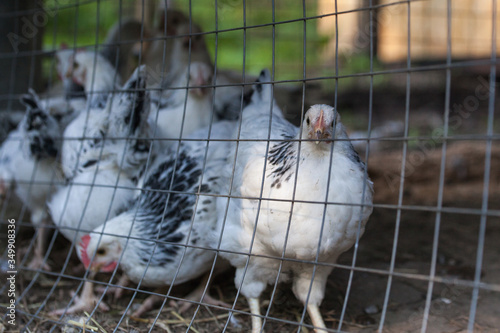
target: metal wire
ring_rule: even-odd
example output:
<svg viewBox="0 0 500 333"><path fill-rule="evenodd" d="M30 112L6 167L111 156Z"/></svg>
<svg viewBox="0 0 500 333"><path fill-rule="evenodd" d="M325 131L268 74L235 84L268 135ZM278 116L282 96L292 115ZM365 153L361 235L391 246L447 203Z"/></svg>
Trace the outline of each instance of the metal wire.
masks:
<svg viewBox="0 0 500 333"><path fill-rule="evenodd" d="M437 205L438 211L436 214L432 254L430 275L431 279L435 276L439 241L439 235L441 224L441 209L443 202L444 181L446 157L447 141L445 140L442 146L442 152L440 168L438 199ZM451 87L451 72L448 68L446 71L446 92L445 99L444 122L444 134L447 135L449 128L450 93ZM431 280L428 285L426 300L422 322L421 332L423 333L427 331L430 310L434 285L434 284ZM447 1L447 64L451 64L451 1Z"/></svg>
<svg viewBox="0 0 500 333"><path fill-rule="evenodd" d="M483 265L483 259L485 239L487 218L486 213L488 210L489 187L491 172L491 162L492 142L491 138L494 131L493 127L495 103L494 94L490 94L488 102L488 116L487 135L491 137L486 140L485 165L482 198L482 205L481 209L482 213L480 219L480 227L478 237L478 246L477 250L475 271L474 278L474 287L472 293L471 303L467 329L473 332L475 323L478 304L479 293L480 289L476 286L481 282L481 273ZM491 57L492 61L496 60L497 45L496 44L497 12L497 0L492 0L492 30ZM496 76L496 66L490 66L490 86L495 92Z"/></svg>
<svg viewBox="0 0 500 333"><path fill-rule="evenodd" d="M368 79L368 107L367 114L366 137L349 141L366 143L363 159L369 167L377 153L369 147L373 142L400 143L401 159L396 203L375 202L372 204L328 201L329 186L323 202L323 226L325 226L327 206L351 206L360 216L364 207L373 207L374 210L385 210L394 214L394 233L383 268L367 265L361 259L365 252L360 249L364 245L360 225L358 224L356 242L351 252L350 264L320 262L320 247L324 228L321 229L315 258L308 260L289 258L286 255L295 204L318 204L318 202L296 199L297 177L294 180L292 199L263 198L267 167L263 168L259 197L244 197L235 194L237 184L234 184L235 163L241 143L262 141L266 144L266 160L273 143L280 140L272 139L271 126L274 116L270 105L268 137L261 140L240 139L240 134L235 141L236 152L233 161L233 173L228 194L202 193L200 179L198 194L214 198L226 198L223 231L229 208L229 201L242 199L259 201L249 252L221 249L222 234L215 248L197 245L160 241L159 234L154 240L131 234L124 237L127 245L131 240L154 242L153 254L163 244L181 247L182 257L175 269L174 280L164 294L144 287L145 269L141 279L134 287L121 286L113 281L119 272L116 268L108 279L95 279L88 269L82 277L70 272L73 249L78 241L75 236L59 271L32 269L26 265L35 247L35 240L41 231L55 231L43 256L46 263L56 250L57 238L62 231L89 232L83 225L82 215L78 227L58 227L50 224L37 229L30 242L27 254L19 261L18 275L35 274L17 295L19 330L31 331L43 322L53 332L68 324L63 316L51 318L45 313L61 289L61 282L68 279L78 294L86 281L106 288L88 317L84 318L87 325L99 314L98 307L110 288L121 288L133 294L120 315L110 314L116 322L108 331L118 332L129 319L127 313L138 299L144 296L162 296L162 304L151 314L147 331L155 333L165 315L167 300L186 301L196 306L182 329L189 332L200 328L197 320L203 316L204 309L227 313L227 319L219 325L223 332L232 331L235 315L245 319L256 315L242 309L246 303L239 298L251 259L259 258L272 260L279 264L276 276L268 289L270 292L269 302L262 318L261 333L276 325L300 332L314 327L309 323L306 308L299 308L295 318L280 316L278 282L283 275L283 265L290 263L307 264L314 267L305 305L309 302L317 269L334 269L345 275L341 290L345 290L340 305L335 309L336 326L329 326L327 332L344 332L352 324L352 304L356 288L355 279L364 273L379 277L385 287L379 296L382 300L376 324L371 326L380 332L391 329L393 310L390 306L396 279L426 284L425 297L418 312L421 333L433 330L431 318L436 295L436 283L451 287L469 288L472 291L466 328L470 332L474 331L479 312L480 292L500 293L500 284L482 278L485 257L488 220L500 218L500 209L489 204L495 170L492 169L494 146L500 140L500 135L495 133L496 73L498 67L496 39L497 0L491 2L491 55L482 59L454 59L452 40L453 29L452 20L456 11L451 0L446 1L446 57L427 65L412 58L414 7L422 3L419 1L371 1L356 8L339 10L340 0L331 0L332 12L309 15L306 7L313 1L302 0L301 17L278 21L279 1L272 0L268 5L272 16L268 22L249 22L249 2L243 0L243 20L239 27L221 28L220 6L226 1L215 0L214 28L201 32L194 31L194 10L197 6L189 1L187 15L189 19L189 32L175 36L167 35L167 24L164 25L163 36L145 36L144 23L146 22L145 1L142 0L139 64L144 62L143 44L163 41L161 79L166 71L167 42L175 38L191 37L188 41L189 59L186 86L171 87L171 91L184 90L184 114L181 127L181 139L156 138L151 140L150 148L161 142L193 141L194 139L182 138L189 88L208 88L215 92L218 88L235 87L241 89L240 110L244 108L244 92L253 84L244 80L249 75L248 40L253 30L270 29L272 44L270 68L272 97L276 97L278 84L301 85L300 122L304 120L310 83L329 84L333 93L328 98L336 110L341 105L343 79ZM215 257L209 272L209 282L215 275L215 262L225 254L247 256L241 284L230 290L231 308L211 305L202 301L186 300L173 294L181 265L184 264L186 251L193 249L213 252ZM489 67L489 92L485 133L455 133L450 129L450 114L455 84L452 77L454 71L468 70L482 66ZM485 143L481 207L464 206L459 203L449 206L445 204L447 153L451 145L462 142ZM224 68L220 49L221 37L225 33L241 31L243 38L241 82L218 84L216 82L195 86L189 83L193 38L214 36L213 77L221 75L220 68ZM442 241L444 214L470 216L472 225L479 220L473 277L447 277L439 272L439 253L445 244ZM410 133L412 104L416 85L411 81L419 73L440 73L445 75L442 134L437 141L433 135ZM408 181L408 158L416 141L439 142L437 149L441 151L435 204L405 202L406 192L412 183ZM397 259L402 255L402 231L405 223L404 213L427 213L435 215L433 233L425 236L431 245L429 272L407 272L397 269ZM379 96L374 80L396 75L405 75L404 132L393 136L372 136L377 114L373 99ZM375 48L378 30L375 32L378 12L400 6L405 8L406 26L406 63L379 67ZM340 71L339 20L348 15L369 15L368 31L363 32L369 35L368 68L350 73ZM290 213L281 256L251 253L257 238L260 204L277 201L290 203ZM335 20L335 27L330 36L335 37L333 76L328 73L309 73L307 60L312 58L307 39L309 35L308 23L324 19ZM301 75L299 78L278 80L277 73L281 65L277 46L280 36L276 28L286 24L301 23L303 28L294 37L301 42L302 52ZM17 80L27 80L30 87L35 85L35 71L32 71L28 78L17 78L15 70L19 57L30 57L31 68L35 68L36 58L54 56L56 36L58 35L57 20L61 18L56 14L51 49L14 52L0 52L0 61L12 61L12 68L9 77L10 87L8 91L0 91L0 100L8 101L7 109L12 110L13 102L23 94L14 90ZM75 9L73 49L81 46L99 49L99 26L95 27L95 44L84 45L78 41L79 12L84 5L96 4L96 18L99 24L102 4L105 0L76 1L70 4L61 4L55 0L55 6L46 9L58 13L67 9ZM23 307L43 276L53 279L53 285L33 312ZM73 182L70 186L84 186L91 189L114 189L111 201L118 190L140 190L139 187L120 186L118 177L114 185L96 184L97 168L92 183ZM35 181L36 165L30 177L17 183L31 189L38 185L66 186L68 182L57 179L55 171L50 181ZM20 239L24 236L20 231L33 225L28 220L29 205L24 202L17 217L17 237ZM8 225L8 207L14 200L12 191L2 200L0 227ZM4 304L8 283L0 282L0 310L5 312L0 323L6 326L8 308ZM39 9L20 10L17 2L15 12L0 13L1 19L34 15ZM192 194L173 189L173 177L170 182L169 190L147 190L167 194L167 206L173 194ZM120 50L120 46L136 41L119 38L110 44ZM145 164L145 174L152 172L153 157L150 152ZM207 163L209 142L226 141L207 138L203 165ZM118 22L122 22L123 2L119 1ZM211 124L215 117L215 95L212 98ZM83 140L91 137L61 137L60 140ZM91 76L92 83L99 73L96 73L96 55ZM90 193L84 201L84 210L90 209ZM76 296L68 297L65 306L67 310L74 301ZM233 271L222 273L226 280L233 280ZM12 31L19 34L21 28L18 20ZM174 171L181 151L178 144L174 156L177 156ZM209 284L204 285L202 296L208 295ZM130 137L113 137L113 140L130 140ZM167 1L165 0L165 21L173 18L167 17ZM51 62L50 77L53 76L55 62ZM234 127L241 132L241 118ZM193 217L187 238L192 236ZM70 209L69 194L64 209ZM106 221L111 216L111 205L107 211ZM160 92L165 88L148 88ZM125 161L124 153L120 162L122 167ZM329 184L332 174L325 175ZM85 332L80 326L68 325ZM127 259L121 253L119 262ZM370 175L370 171L364 174L365 181ZM92 94L108 91L92 90ZM325 300L335 297L327 293ZM297 140L299 149L304 140ZM102 231L99 237L111 234ZM300 164L294 166L297 174ZM366 184L363 189L363 199L365 195ZM49 77L49 86L54 84ZM199 201L196 199L195 212ZM6 258L7 250L1 257ZM114 65L118 63L118 53ZM155 107L160 108L160 100ZM290 307L300 307L294 303Z"/></svg>

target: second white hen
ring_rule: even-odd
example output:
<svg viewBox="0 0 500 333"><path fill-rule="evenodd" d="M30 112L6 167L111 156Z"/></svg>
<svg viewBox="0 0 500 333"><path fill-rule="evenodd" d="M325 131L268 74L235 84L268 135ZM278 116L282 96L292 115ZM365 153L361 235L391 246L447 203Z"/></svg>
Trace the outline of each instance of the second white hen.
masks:
<svg viewBox="0 0 500 333"><path fill-rule="evenodd" d="M220 245L221 255L230 261L236 268L235 285L248 300L252 314L252 332L260 332L262 328L259 299L267 284L275 284L281 267L280 281L292 280L294 295L305 305L317 331L326 328L318 308L324 296L327 279L339 255L349 249L363 232L365 224L372 211L372 184L366 175L365 167L349 142L337 111L326 105L314 105L307 111L301 128L297 128L284 119L282 112L272 98L272 87L268 71L263 71L255 87L249 103L243 111L242 116L239 150L228 161L227 172L231 175L233 161L235 161L233 191ZM227 206L229 200L221 197L221 205ZM281 258L294 259L299 261L279 260ZM250 253L250 256L236 253Z"/></svg>
<svg viewBox="0 0 500 333"><path fill-rule="evenodd" d="M224 166L231 142L227 141L233 135L235 123L226 121L214 124L209 135L208 127L197 131L187 138L200 141L183 141L180 145L178 155L174 152L158 160L146 176L141 192L130 209L117 216L83 237L78 246L79 255L85 266L98 271L113 271L118 264L130 280L144 286L157 287L180 284L205 274L212 266L216 251L210 250L210 238L206 236L217 227L217 204L216 195L227 194L227 180L222 178L220 171ZM203 284L189 295L186 299L219 305L227 305L206 295L200 300L205 285ZM150 309L156 297L152 295L133 315L138 316ZM205 142L209 138L216 141Z"/></svg>
<svg viewBox="0 0 500 333"><path fill-rule="evenodd" d="M48 223L48 216L45 205L47 200L58 187L62 177L57 160L61 144L61 131L58 122L43 107L37 95L32 90L29 95L23 96L22 101L27 107L26 113L16 129L11 132L0 148L0 194L2 198L9 190L13 190L19 199L29 208L31 215L31 221L34 226L38 227ZM46 229L41 227L38 231L34 256L28 266L33 269L43 268L50 271L50 267L43 259L45 248Z"/></svg>
<svg viewBox="0 0 500 333"><path fill-rule="evenodd" d="M183 71L172 85L167 88L161 93L153 97L152 109L158 112L151 112L150 121L157 126L155 137L168 140L163 141L163 146L172 146L172 139L177 139L188 136L196 130L208 126L214 117L212 110L212 89L208 87L212 82L212 71L210 66L198 62L194 62Z"/></svg>
<svg viewBox="0 0 500 333"><path fill-rule="evenodd" d="M151 134L147 119L150 105L148 93L145 89L146 83L146 72L144 66L134 72L119 94L108 99L105 109L93 108L88 112L84 112L69 125L65 131L62 155L63 168L70 183L56 192L48 204L52 218L61 233L72 242L78 241L81 237L125 209L134 197L138 177L142 173L144 165L150 156L148 138ZM86 284L82 297L74 305L68 309L55 310L54 314L69 313L93 307L92 287Z"/></svg>
<svg viewBox="0 0 500 333"><path fill-rule="evenodd" d="M82 49L79 49L69 57L69 62L66 66L67 70L65 74L65 78L72 78L74 82L84 87L84 90L87 95L88 104L92 107L103 107L106 103L109 93L116 89L119 89L121 84L121 78L112 64L100 53Z"/></svg>

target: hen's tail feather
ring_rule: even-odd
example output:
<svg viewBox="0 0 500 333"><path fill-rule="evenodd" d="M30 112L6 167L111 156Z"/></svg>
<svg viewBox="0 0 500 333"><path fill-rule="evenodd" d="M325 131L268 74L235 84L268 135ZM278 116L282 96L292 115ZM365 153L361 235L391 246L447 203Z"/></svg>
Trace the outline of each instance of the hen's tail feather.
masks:
<svg viewBox="0 0 500 333"><path fill-rule="evenodd" d="M271 78L270 73L268 69L263 69L260 73L258 78L253 85L251 91L247 92L244 96L243 106L245 107L253 103L271 102L272 97L273 93L273 84L271 84Z"/></svg>
<svg viewBox="0 0 500 333"><path fill-rule="evenodd" d="M124 98L131 102L130 107L126 108L126 112L124 121L129 127L129 135L132 135L140 125L142 120L146 117L149 112L149 95L146 91L146 83L147 75L146 66L142 65L136 69L124 86L124 91L122 94Z"/></svg>
<svg viewBox="0 0 500 333"><path fill-rule="evenodd" d="M30 89L28 94L22 96L21 101L27 108L25 118L25 124L24 129L26 132L30 147L30 151L33 156L38 159L50 157L56 157L59 153L61 145L60 136L61 138L60 128L56 119L43 108L37 95L34 90Z"/></svg>

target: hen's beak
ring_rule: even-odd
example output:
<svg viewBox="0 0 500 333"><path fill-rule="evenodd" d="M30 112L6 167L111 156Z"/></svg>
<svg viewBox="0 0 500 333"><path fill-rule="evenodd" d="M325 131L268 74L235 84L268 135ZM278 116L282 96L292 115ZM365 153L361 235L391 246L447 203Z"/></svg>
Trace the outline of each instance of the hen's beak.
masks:
<svg viewBox="0 0 500 333"><path fill-rule="evenodd" d="M106 264L105 263L101 263L94 265L91 266L91 271L98 272L107 272L105 273L113 272L115 269L117 265L117 262L114 261Z"/></svg>
<svg viewBox="0 0 500 333"><path fill-rule="evenodd" d="M324 114L322 109L320 112L320 115L314 127L313 126L313 131L314 135L312 136L316 139L315 143L318 144L321 142L319 141L323 136L323 134L325 129L324 124Z"/></svg>
<svg viewBox="0 0 500 333"><path fill-rule="evenodd" d="M200 98L204 96L207 89L199 87L197 88L193 88L189 91L192 93L197 97Z"/></svg>
<svg viewBox="0 0 500 333"><path fill-rule="evenodd" d="M90 269L89 272L88 278L93 279L94 279L96 275L99 272L96 270Z"/></svg>
<svg viewBox="0 0 500 333"><path fill-rule="evenodd" d="M204 96L208 91L208 87L202 87L209 84L209 80L204 79L203 72L199 71L196 74L192 79L190 85L192 85L196 87L197 88L191 88L190 91L192 93L197 97L200 98Z"/></svg>
<svg viewBox="0 0 500 333"><path fill-rule="evenodd" d="M322 138L323 134L323 130L317 129L319 130L316 130L314 134L314 138L316 139L315 143L318 144L321 142L319 140Z"/></svg>
<svg viewBox="0 0 500 333"><path fill-rule="evenodd" d="M66 77L64 78L71 78L72 76L72 72L71 68L67 70L64 76Z"/></svg>

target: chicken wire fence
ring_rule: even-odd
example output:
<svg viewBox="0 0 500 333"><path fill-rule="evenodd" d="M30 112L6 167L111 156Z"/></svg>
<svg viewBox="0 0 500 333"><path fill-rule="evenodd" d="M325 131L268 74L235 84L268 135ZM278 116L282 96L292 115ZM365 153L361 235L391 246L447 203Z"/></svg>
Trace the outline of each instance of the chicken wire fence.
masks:
<svg viewBox="0 0 500 333"><path fill-rule="evenodd" d="M294 332L383 332L497 332L499 328L499 231L500 157L497 112L497 1L450 1L204 1L45 1L34 4L27 1L5 2L3 12L2 79L1 218L2 235L1 332L121 332Z"/></svg>

